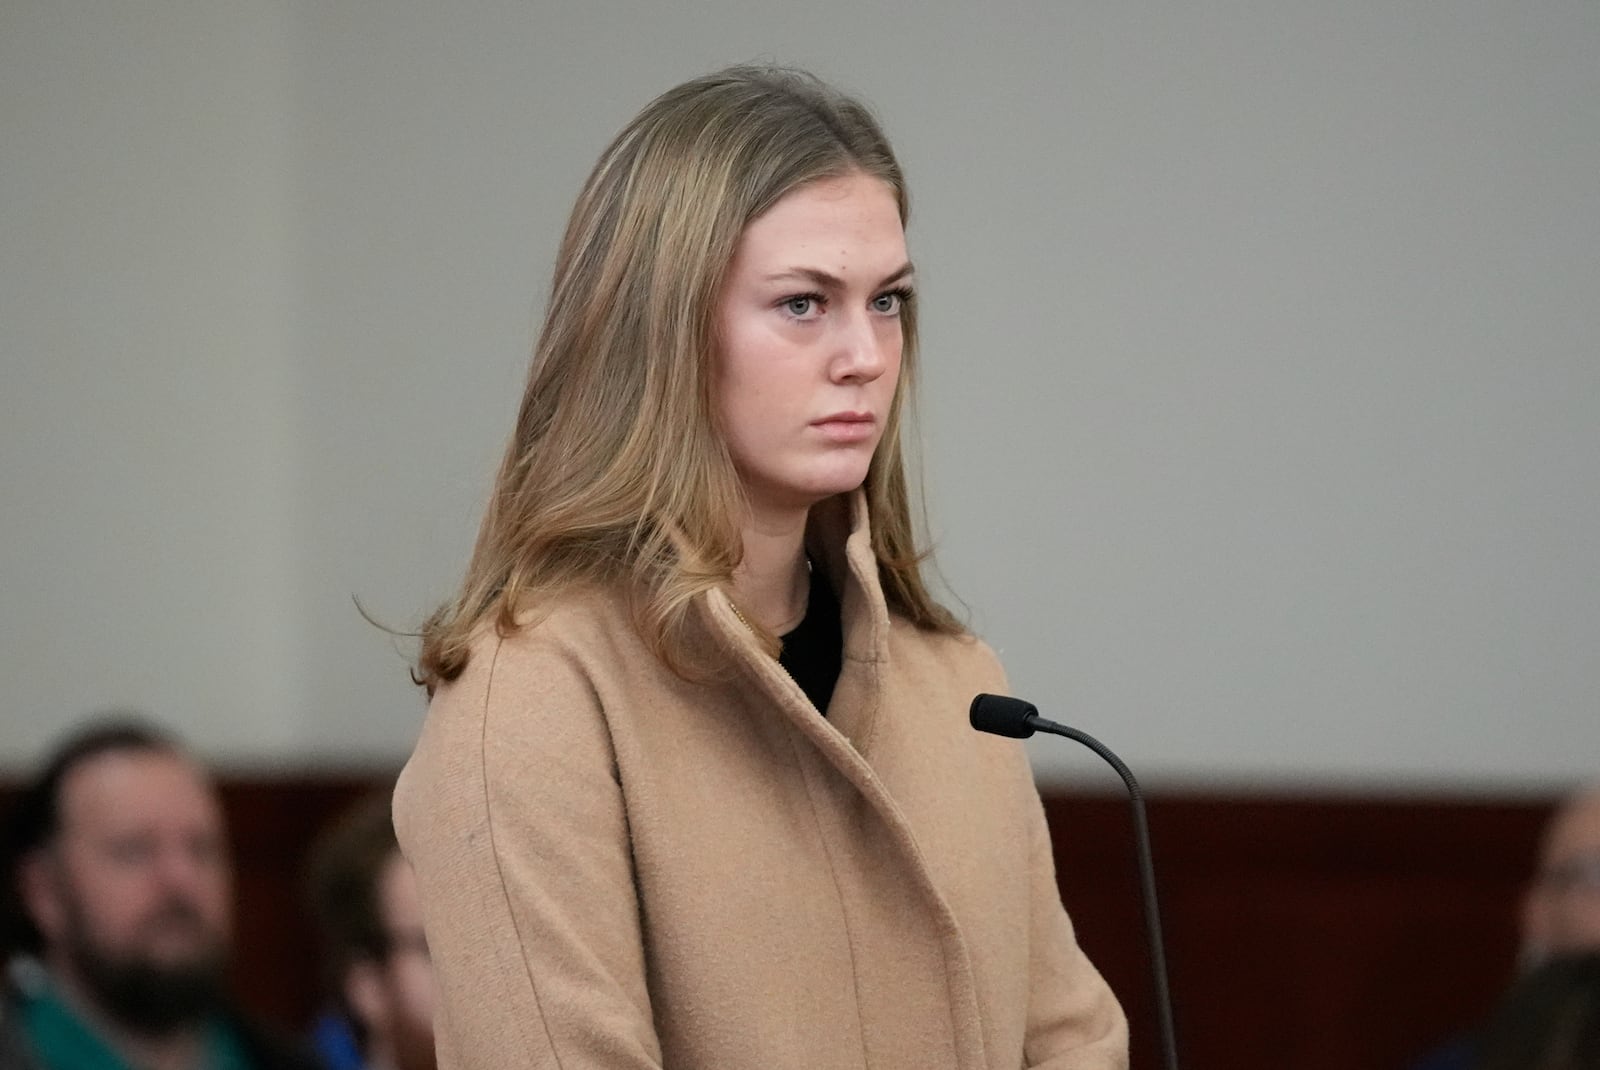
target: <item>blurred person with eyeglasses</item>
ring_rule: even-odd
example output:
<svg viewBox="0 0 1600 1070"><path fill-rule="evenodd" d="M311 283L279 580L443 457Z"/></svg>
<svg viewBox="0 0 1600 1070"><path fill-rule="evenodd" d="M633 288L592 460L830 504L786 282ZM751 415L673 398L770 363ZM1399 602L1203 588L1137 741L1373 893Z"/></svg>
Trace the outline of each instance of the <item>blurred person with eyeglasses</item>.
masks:
<svg viewBox="0 0 1600 1070"><path fill-rule="evenodd" d="M359 803L334 822L313 845L309 869L312 908L322 940L333 1007L314 1026L313 1045L330 1070L435 1070L432 1022L435 994L431 962L423 930L414 872L400 852L390 814L390 794L386 790Z"/></svg>
<svg viewBox="0 0 1600 1070"><path fill-rule="evenodd" d="M1521 940L1519 986L1548 962L1600 951L1600 784L1573 793L1560 805L1545 828L1534 873L1522 897L1520 919ZM1438 1048L1411 1070L1470 1070L1482 1053L1482 1036L1467 1033Z"/></svg>
<svg viewBox="0 0 1600 1070"><path fill-rule="evenodd" d="M1553 956L1582 951L1600 951L1600 785L1571 796L1554 815L1543 838L1537 871L1523 898L1521 921L1524 962L1531 967Z"/></svg>

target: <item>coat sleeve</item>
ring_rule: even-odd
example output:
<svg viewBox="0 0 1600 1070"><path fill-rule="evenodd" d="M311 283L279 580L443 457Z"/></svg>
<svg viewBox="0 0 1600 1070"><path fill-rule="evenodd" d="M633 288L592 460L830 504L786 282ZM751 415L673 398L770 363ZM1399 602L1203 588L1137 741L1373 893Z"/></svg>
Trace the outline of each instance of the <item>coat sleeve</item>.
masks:
<svg viewBox="0 0 1600 1070"><path fill-rule="evenodd" d="M593 687L574 659L549 642L522 635L481 647L461 679L441 690L431 706L421 738L396 787L395 818L404 853L416 871L439 996L434 1019L441 1070L535 1070L539 1068L638 1070L661 1067L660 1045L653 1027L625 811L605 721Z"/></svg>
<svg viewBox="0 0 1600 1070"><path fill-rule="evenodd" d="M1030 837L1032 891L1030 995L1024 1053L1026 1066L1038 1070L1126 1070L1129 1064L1129 1039L1126 1018L1114 994L1077 943L1071 922L1062 904L1057 883L1050 838L1041 802L1034 790Z"/></svg>

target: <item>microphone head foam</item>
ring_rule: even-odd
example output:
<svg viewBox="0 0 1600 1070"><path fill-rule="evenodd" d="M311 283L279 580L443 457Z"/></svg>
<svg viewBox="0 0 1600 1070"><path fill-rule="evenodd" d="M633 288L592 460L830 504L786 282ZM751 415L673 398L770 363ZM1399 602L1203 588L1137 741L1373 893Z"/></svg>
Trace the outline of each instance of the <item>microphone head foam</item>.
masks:
<svg viewBox="0 0 1600 1070"><path fill-rule="evenodd" d="M971 726L978 731L1014 738L1029 738L1036 731L1028 722L1028 717L1037 716L1037 710L1034 705L1023 700L1011 697L982 693L976 696L971 703L969 715Z"/></svg>

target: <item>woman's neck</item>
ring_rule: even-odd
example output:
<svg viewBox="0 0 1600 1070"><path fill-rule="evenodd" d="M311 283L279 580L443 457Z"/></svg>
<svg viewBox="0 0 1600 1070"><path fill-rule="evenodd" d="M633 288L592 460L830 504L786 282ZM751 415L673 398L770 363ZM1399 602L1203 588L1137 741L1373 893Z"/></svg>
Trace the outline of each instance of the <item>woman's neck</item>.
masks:
<svg viewBox="0 0 1600 1070"><path fill-rule="evenodd" d="M806 611L809 593L809 570L804 549L806 512L746 522L743 532L743 558L733 575L734 596L744 613L776 635L783 635L799 624Z"/></svg>

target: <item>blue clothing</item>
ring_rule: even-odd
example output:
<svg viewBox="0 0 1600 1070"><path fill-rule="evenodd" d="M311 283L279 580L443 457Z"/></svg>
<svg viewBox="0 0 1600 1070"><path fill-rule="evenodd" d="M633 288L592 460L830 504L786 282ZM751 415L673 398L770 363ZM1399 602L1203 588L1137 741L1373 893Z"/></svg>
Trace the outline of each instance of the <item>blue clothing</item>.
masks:
<svg viewBox="0 0 1600 1070"><path fill-rule="evenodd" d="M318 1017L311 1030L311 1046L328 1070L363 1070L364 1063L354 1031L346 1018L336 1012L330 1011Z"/></svg>

